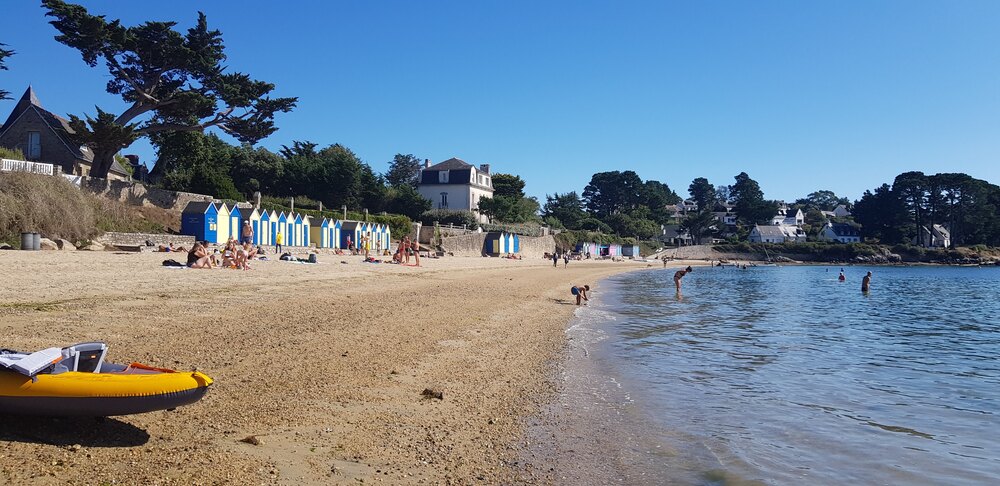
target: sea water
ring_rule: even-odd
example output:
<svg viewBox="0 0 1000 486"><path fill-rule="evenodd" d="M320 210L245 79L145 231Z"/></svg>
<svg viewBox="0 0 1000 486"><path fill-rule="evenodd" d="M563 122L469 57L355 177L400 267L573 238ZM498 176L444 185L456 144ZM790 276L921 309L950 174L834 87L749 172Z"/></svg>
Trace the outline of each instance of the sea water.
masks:
<svg viewBox="0 0 1000 486"><path fill-rule="evenodd" d="M602 282L593 305L580 310L568 333L573 351L564 373L567 384L557 408L577 422L567 430L551 432L563 468L556 480L660 484L1000 484L1000 269L971 267L845 267L846 282L838 281L839 267L785 266L741 269L700 267L683 279L683 293L677 294L672 280L675 268L633 272ZM874 272L870 293L861 293L861 280L866 271Z"/></svg>

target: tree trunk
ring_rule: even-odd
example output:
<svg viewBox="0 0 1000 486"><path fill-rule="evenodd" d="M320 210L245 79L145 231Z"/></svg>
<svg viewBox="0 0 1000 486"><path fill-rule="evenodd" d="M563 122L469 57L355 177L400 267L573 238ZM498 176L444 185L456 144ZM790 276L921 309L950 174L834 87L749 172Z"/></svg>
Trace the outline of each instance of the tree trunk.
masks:
<svg viewBox="0 0 1000 486"><path fill-rule="evenodd" d="M106 179L114 160L115 152L98 150L94 150L94 158L88 175L91 177L102 178Z"/></svg>

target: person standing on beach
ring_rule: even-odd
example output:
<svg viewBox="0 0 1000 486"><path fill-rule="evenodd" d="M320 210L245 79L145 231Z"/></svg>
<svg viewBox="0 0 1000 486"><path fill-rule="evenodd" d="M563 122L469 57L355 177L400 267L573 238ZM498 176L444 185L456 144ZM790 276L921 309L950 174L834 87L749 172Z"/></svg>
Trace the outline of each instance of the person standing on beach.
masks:
<svg viewBox="0 0 1000 486"><path fill-rule="evenodd" d="M868 271L866 275L862 281L861 289L863 293L868 293L870 289L870 285L872 277L872 272Z"/></svg>
<svg viewBox="0 0 1000 486"><path fill-rule="evenodd" d="M675 272L673 279L675 283L676 290L679 294L681 290L681 279L688 273L692 272L693 270L691 266L689 266L683 270Z"/></svg>
<svg viewBox="0 0 1000 486"><path fill-rule="evenodd" d="M568 263L570 258L568 253L563 253L564 264L564 268L568 268Z"/></svg>
<svg viewBox="0 0 1000 486"><path fill-rule="evenodd" d="M411 250L412 250L415 261L415 266L419 267L420 265L419 248L419 243L416 241L412 241L411 246Z"/></svg>
<svg viewBox="0 0 1000 486"><path fill-rule="evenodd" d="M556 268L558 263L559 258L559 254L557 252L553 252L552 257L553 263L553 267Z"/></svg>
<svg viewBox="0 0 1000 486"><path fill-rule="evenodd" d="M282 246L284 242L284 235L280 229L275 236L276 245L275 250L275 254L282 253Z"/></svg>
<svg viewBox="0 0 1000 486"><path fill-rule="evenodd" d="M571 294L576 296L576 305L581 305L581 301L589 301L587 293L590 289L589 285L585 285L581 286L573 286L571 289Z"/></svg>
<svg viewBox="0 0 1000 486"><path fill-rule="evenodd" d="M242 239L241 243L248 244L252 243L253 231L251 224L249 220L244 222L244 226L241 233Z"/></svg>

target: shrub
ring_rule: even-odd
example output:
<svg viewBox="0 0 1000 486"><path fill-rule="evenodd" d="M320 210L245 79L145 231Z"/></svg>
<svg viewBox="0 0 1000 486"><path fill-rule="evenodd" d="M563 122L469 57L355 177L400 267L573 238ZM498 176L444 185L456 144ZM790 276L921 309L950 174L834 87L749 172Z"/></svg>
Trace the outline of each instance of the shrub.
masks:
<svg viewBox="0 0 1000 486"><path fill-rule="evenodd" d="M431 225L435 221L443 225L465 226L471 228L477 227L479 223L474 213L470 211L438 209L426 211L421 215L421 220L424 225Z"/></svg>
<svg viewBox="0 0 1000 486"><path fill-rule="evenodd" d="M5 147L0 146L0 159L26 160L23 154L19 149L12 149Z"/></svg>

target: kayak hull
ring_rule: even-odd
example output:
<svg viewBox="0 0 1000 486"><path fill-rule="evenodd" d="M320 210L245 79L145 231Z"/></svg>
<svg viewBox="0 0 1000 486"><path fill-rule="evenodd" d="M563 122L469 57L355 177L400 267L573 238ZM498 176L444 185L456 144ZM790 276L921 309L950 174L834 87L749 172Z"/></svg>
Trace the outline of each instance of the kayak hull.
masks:
<svg viewBox="0 0 1000 486"><path fill-rule="evenodd" d="M194 403L203 398L213 380L202 373L130 367L135 372L105 373L68 372L56 374L40 374L31 378L17 373L0 371L0 413L48 416L111 416L135 414L170 409Z"/></svg>

